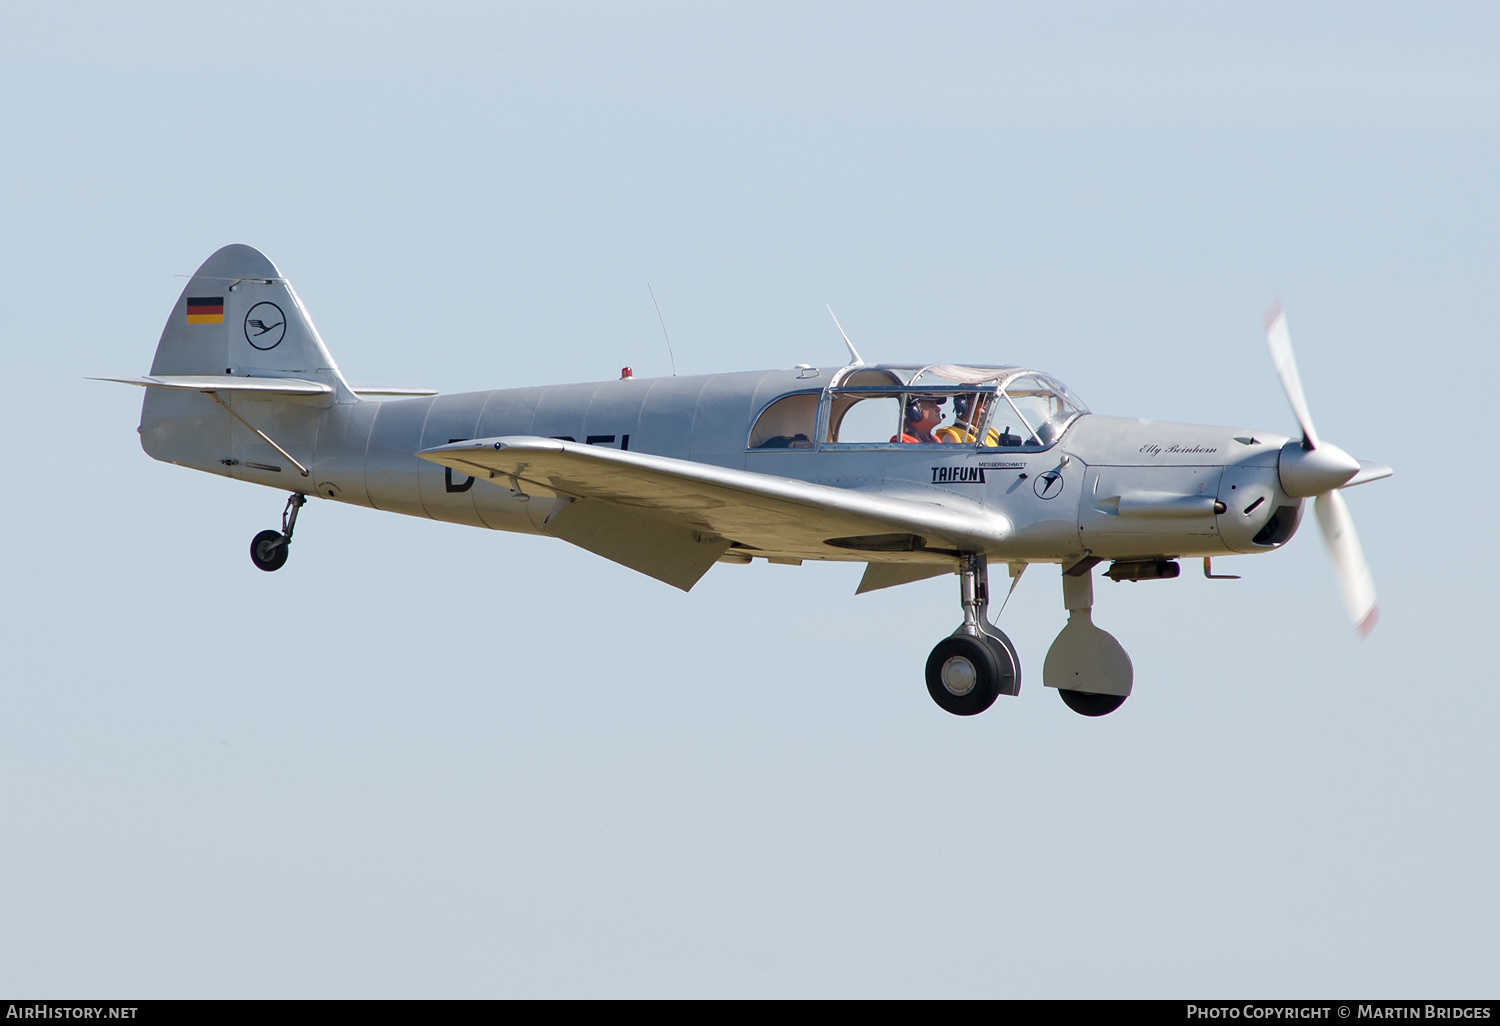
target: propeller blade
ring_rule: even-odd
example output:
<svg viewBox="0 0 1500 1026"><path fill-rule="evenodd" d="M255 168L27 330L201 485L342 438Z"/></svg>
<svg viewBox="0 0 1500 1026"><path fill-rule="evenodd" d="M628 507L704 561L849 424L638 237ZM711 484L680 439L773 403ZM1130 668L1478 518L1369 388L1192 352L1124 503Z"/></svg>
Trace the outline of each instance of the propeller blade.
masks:
<svg viewBox="0 0 1500 1026"><path fill-rule="evenodd" d="M1360 466L1359 472L1352 478L1339 487L1348 488L1373 481L1383 479L1394 475L1391 467L1369 461L1357 461Z"/></svg>
<svg viewBox="0 0 1500 1026"><path fill-rule="evenodd" d="M1315 510L1320 529L1332 562L1336 582L1351 622L1362 636L1367 636L1378 619L1377 596L1372 576L1345 500L1337 490L1318 494L1315 503Z"/></svg>
<svg viewBox="0 0 1500 1026"><path fill-rule="evenodd" d="M1274 366L1303 434L1303 447L1309 450L1316 449L1319 442L1306 401L1292 349L1284 312L1278 298L1267 310L1264 318L1268 345Z"/></svg>

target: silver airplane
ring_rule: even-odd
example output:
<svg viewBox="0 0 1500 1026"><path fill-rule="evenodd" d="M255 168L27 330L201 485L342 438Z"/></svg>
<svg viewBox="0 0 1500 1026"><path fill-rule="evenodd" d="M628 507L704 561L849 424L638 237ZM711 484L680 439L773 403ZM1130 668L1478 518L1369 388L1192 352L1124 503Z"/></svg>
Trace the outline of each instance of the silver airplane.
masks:
<svg viewBox="0 0 1500 1026"><path fill-rule="evenodd" d="M857 594L955 573L963 622L931 651L924 673L930 696L950 714L975 715L1021 687L1020 661L1010 640L989 619L988 565L1002 562L1014 583L1033 562L1060 566L1067 622L1044 658L1043 679L1075 711L1090 717L1114 712L1131 692L1134 670L1120 642L1092 622L1094 567L1118 582L1176 578L1180 559L1198 559L1211 578L1213 556L1274 551L1293 537L1311 496L1350 620L1364 633L1377 617L1374 583L1340 490L1391 475L1390 468L1353 459L1314 431L1279 306L1266 315L1269 349L1302 434L1296 439L1269 432L1096 415L1056 378L1018 366L865 364L851 343L849 364L685 377L619 380L443 395L424 389L350 387L294 291L272 262L252 247L232 244L213 254L192 277L167 321L148 377L100 379L146 386L139 431L144 451L158 460L290 492L279 529L253 538L250 558L264 572L284 566L299 511L309 496L485 528L553 536L686 591L716 563L854 561L866 563Z"/></svg>

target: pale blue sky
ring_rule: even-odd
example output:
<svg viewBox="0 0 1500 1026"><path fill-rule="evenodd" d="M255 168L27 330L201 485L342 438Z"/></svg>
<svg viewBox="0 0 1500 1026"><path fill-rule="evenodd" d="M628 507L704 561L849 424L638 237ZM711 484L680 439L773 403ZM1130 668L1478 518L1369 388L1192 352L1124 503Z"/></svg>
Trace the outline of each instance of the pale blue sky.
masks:
<svg viewBox="0 0 1500 1026"><path fill-rule="evenodd" d="M1489 5L915 4L60 4L8 10L0 78L0 285L14 388L4 408L3 704L0 712L0 992L47 996L978 995L989 996L1488 996L1500 958L1492 624L1487 518L1500 496L1482 461L1495 436L1500 16ZM135 442L140 393L83 376L144 373L183 275L230 241L259 246L289 275L350 378L463 390L669 371L646 281L652 282L684 374L838 361L844 350L822 306L830 303L867 358L1030 363L1057 374L1099 412L1293 430L1260 333L1260 311L1281 294L1320 433L1398 476L1348 494L1382 597L1382 622L1364 643L1347 626L1312 523L1281 553L1222 561L1241 582L1099 583L1095 616L1133 655L1137 691L1117 715L1087 721L1041 687L1041 658L1064 619L1055 573L1028 573L1001 621L1023 657L1023 693L968 721L938 711L920 680L926 653L960 615L948 579L855 598L856 566L716 567L689 596L555 541L495 534L319 503L305 510L286 570L256 573L246 546L280 514L282 495L151 462Z"/></svg>

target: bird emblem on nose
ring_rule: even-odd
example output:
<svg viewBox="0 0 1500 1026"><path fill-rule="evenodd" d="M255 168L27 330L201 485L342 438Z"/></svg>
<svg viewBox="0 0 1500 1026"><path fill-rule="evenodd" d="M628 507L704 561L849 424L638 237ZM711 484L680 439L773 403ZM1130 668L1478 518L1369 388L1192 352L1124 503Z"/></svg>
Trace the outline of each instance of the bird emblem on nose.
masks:
<svg viewBox="0 0 1500 1026"><path fill-rule="evenodd" d="M1056 470L1045 472L1037 477L1034 484L1035 495L1044 500L1055 498L1063 490L1064 482L1061 472Z"/></svg>

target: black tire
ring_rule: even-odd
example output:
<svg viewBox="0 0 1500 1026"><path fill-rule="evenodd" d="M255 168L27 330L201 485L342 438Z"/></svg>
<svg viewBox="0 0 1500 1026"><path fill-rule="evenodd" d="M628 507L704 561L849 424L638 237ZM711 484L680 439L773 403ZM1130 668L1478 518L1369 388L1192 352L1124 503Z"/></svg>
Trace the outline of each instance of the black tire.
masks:
<svg viewBox="0 0 1500 1026"><path fill-rule="evenodd" d="M1124 702L1127 696L1092 693L1062 689L1058 689L1060 695L1069 708L1081 715L1092 717L1104 716L1117 710Z"/></svg>
<svg viewBox="0 0 1500 1026"><path fill-rule="evenodd" d="M929 692L935 702L945 711L955 715L968 716L983 712L991 706L999 695L1002 670L991 643L986 640L966 635L954 635L943 640L932 650L926 665L926 679Z"/></svg>
<svg viewBox="0 0 1500 1026"><path fill-rule="evenodd" d="M289 543L275 545L283 537L279 532L272 530L265 530L255 536L250 547L250 554L253 564L262 571L271 572L278 570L286 563L289 553Z"/></svg>

